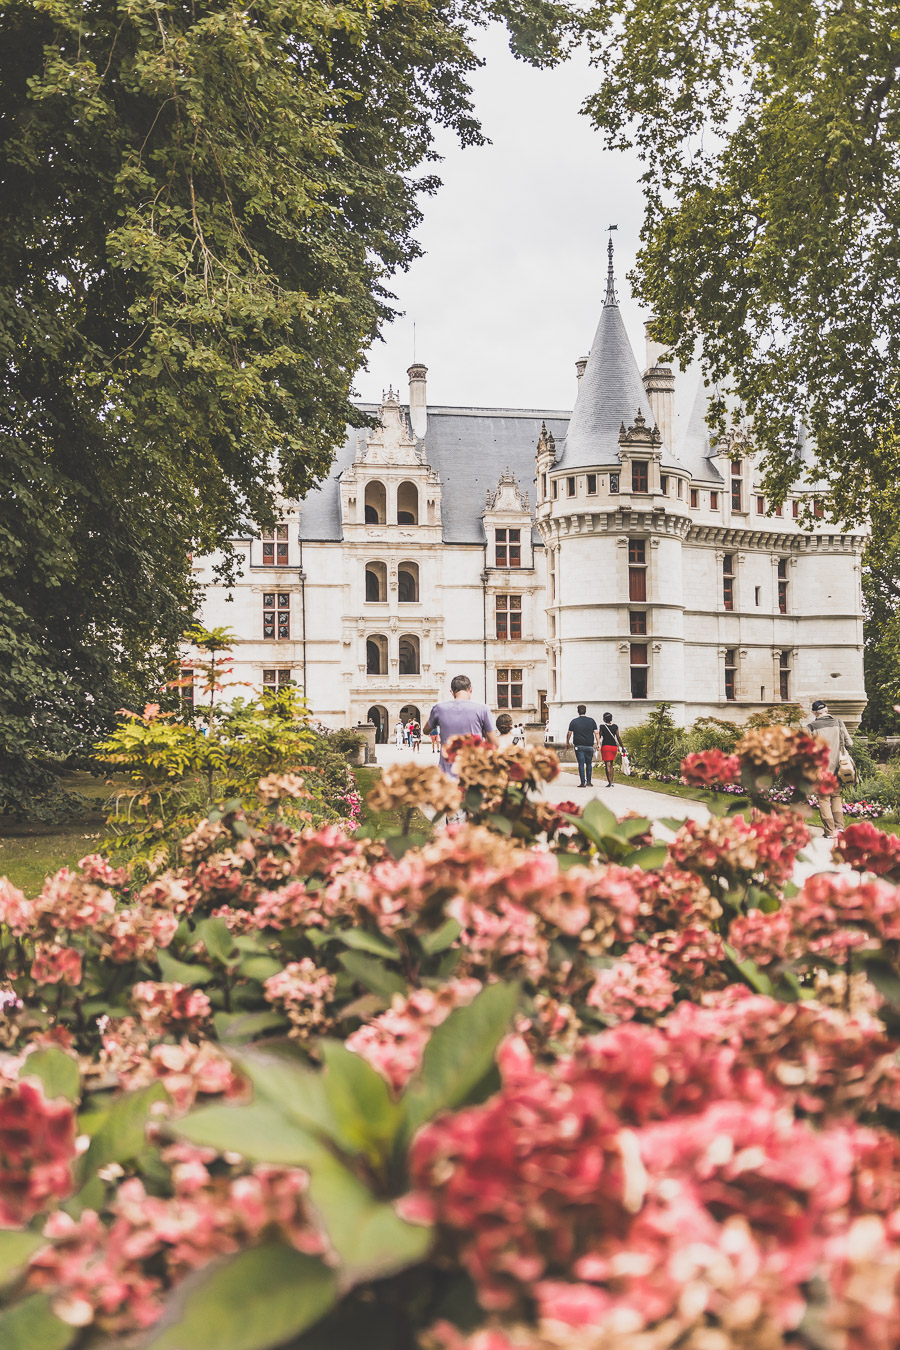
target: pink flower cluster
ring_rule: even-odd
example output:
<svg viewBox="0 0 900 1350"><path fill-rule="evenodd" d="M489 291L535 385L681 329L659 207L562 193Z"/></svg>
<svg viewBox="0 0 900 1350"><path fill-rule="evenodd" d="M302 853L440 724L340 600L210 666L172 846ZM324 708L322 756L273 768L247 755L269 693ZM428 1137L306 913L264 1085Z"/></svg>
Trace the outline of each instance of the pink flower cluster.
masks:
<svg viewBox="0 0 900 1350"><path fill-rule="evenodd" d="M834 852L837 857L859 871L872 873L900 884L900 837L878 830L869 822L848 825L835 843Z"/></svg>
<svg viewBox="0 0 900 1350"><path fill-rule="evenodd" d="M294 1026L305 1031L321 1030L330 1022L326 1006L334 1000L336 977L317 965L311 958L303 958L298 962L291 962L281 971L265 980L264 985L265 998L271 1003L282 1005Z"/></svg>
<svg viewBox="0 0 900 1350"><path fill-rule="evenodd" d="M61 947L54 943L40 943L35 946L34 955L30 970L30 978L39 984L61 984L78 985L82 977L82 954L73 948Z"/></svg>
<svg viewBox="0 0 900 1350"><path fill-rule="evenodd" d="M201 990L175 982L169 983L145 981L134 985L132 992L132 1002L143 1026L152 1034L158 1035L173 1031L181 1033L198 1031L211 1013L211 1004L208 996Z"/></svg>
<svg viewBox="0 0 900 1350"><path fill-rule="evenodd" d="M629 1020L644 1011L660 1013L672 1005L675 997L676 987L667 968L665 956L657 950L636 942L628 950L626 956L609 967L598 971L593 984L587 995L586 1004L607 1018L622 1021Z"/></svg>
<svg viewBox="0 0 900 1350"><path fill-rule="evenodd" d="M40 1084L26 1077L16 1083L0 1079L0 1226L22 1227L53 1200L64 1199L73 1189L71 1166L75 1157L75 1113L70 1103L63 1100L48 1101Z"/></svg>
<svg viewBox="0 0 900 1350"><path fill-rule="evenodd" d="M772 1080L742 1064L733 1046L709 1040L701 1028L672 1021L666 1032L629 1023L584 1042L573 1057L550 1072L537 1070L520 1042L508 1042L501 1055L503 1089L488 1102L428 1124L413 1144L412 1169L416 1189L402 1204L406 1216L438 1223L445 1245L470 1273L485 1309L520 1315L535 1301L539 1325L578 1329L614 1328L623 1338L665 1323L673 1342L711 1321L740 1335L766 1327L782 1336L796 1331L807 1310L811 1284L822 1278L830 1293L824 1321L862 1331L885 1350L900 1338L900 1302L896 1297L870 1305L858 1280L860 1219L871 1229L866 1260L874 1249L884 1255L894 1283L900 1273L900 1154L893 1136L841 1121L817 1130L794 1114Z"/></svg>
<svg viewBox="0 0 900 1350"><path fill-rule="evenodd" d="M809 831L799 816L790 812L765 814L753 811L748 822L741 815L729 818L713 817L708 822L686 821L670 847L670 857L681 866L704 875L718 876L732 884L756 876L774 886L780 886L791 877L798 852L810 841Z"/></svg>
<svg viewBox="0 0 900 1350"><path fill-rule="evenodd" d="M52 1291L54 1311L68 1324L81 1327L91 1325L106 1333L122 1333L150 1326L161 1316L164 1292L190 1272L264 1237L279 1239L310 1255L323 1252L322 1237L313 1225L305 1208L306 1175L299 1170L256 1167L248 1175L213 1175L208 1166L216 1155L181 1145L164 1150L162 1160L171 1172L172 1195L150 1195L136 1176L122 1181L111 1200L109 1222L90 1209L76 1219L60 1212L50 1217L43 1230L48 1242L31 1260L26 1281L28 1289Z"/></svg>
<svg viewBox="0 0 900 1350"><path fill-rule="evenodd" d="M741 762L737 755L730 755L718 749L712 749L707 751L692 753L683 760L681 766L681 780L685 785L713 788L739 782L740 778Z"/></svg>
<svg viewBox="0 0 900 1350"><path fill-rule="evenodd" d="M395 994L390 1009L351 1034L345 1042L346 1047L366 1059L397 1093L401 1092L421 1064L422 1055L434 1028L442 1024L455 1008L469 1004L483 987L477 979L451 980L437 989L418 989L407 998Z"/></svg>

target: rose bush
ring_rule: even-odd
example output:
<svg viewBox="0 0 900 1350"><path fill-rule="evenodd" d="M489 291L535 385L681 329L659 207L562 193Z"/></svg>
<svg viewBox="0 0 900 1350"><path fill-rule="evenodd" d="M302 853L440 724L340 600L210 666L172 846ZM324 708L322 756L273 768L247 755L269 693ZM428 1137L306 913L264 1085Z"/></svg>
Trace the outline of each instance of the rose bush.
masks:
<svg viewBox="0 0 900 1350"><path fill-rule="evenodd" d="M835 851L845 870L791 882L809 833L801 814L767 797L773 774L790 784L798 807L821 777L821 755L802 732L752 728L731 757L713 749L684 761L690 782L736 771L750 802L679 829L666 847L643 818L617 819L600 801L551 807L536 794L557 768L544 747L496 752L468 738L453 747L459 787L419 764L384 775L372 798L377 809L452 815L462 801L468 817L427 837L303 822L289 805L304 788L291 774L263 774L256 798L214 809L178 843L179 865L148 877L92 855L30 897L0 881L0 1344L210 1350L238 1347L345 1350L364 1344L400 1350L860 1350L900 1344L900 1068L900 911L895 840L866 825L848 826Z"/></svg>

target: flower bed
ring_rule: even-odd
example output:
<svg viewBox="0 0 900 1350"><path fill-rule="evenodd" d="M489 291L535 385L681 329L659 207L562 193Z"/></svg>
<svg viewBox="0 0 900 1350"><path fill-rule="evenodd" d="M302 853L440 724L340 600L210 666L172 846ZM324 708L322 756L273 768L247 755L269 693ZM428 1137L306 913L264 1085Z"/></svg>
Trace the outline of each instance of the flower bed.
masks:
<svg viewBox="0 0 900 1350"><path fill-rule="evenodd" d="M468 822L422 836L298 824L279 810L302 789L292 775L266 775L257 807L216 810L179 843L181 865L143 878L94 855L50 880L36 898L0 882L0 1269L0 1345L157 1350L344 1350L370 1344L398 1350L864 1350L892 1350L900 1341L900 1060L900 842L866 822L848 827L835 852L853 870L791 885L794 863L808 842L808 797L825 781L820 747L803 734L772 727L747 734L731 764L752 804L748 817L718 802L708 823L686 822L669 847L655 843L648 820L616 817L601 803L549 805L534 794L559 768L544 747L496 752L470 737L453 745L459 788L428 765L392 766L373 790L372 807L409 820L418 806L448 818L464 803ZM685 780L702 784L722 771L716 751L684 761ZM767 796L776 773L792 797L786 806Z"/></svg>

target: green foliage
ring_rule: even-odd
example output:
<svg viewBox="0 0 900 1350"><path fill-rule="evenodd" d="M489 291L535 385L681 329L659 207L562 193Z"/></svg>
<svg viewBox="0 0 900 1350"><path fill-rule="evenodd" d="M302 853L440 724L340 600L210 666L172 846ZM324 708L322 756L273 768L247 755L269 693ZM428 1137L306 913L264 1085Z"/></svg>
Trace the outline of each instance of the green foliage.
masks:
<svg viewBox="0 0 900 1350"><path fill-rule="evenodd" d="M67 1350L78 1334L77 1329L69 1326L58 1318L52 1311L50 1296L38 1293L32 1295L0 1312L0 1343L4 1350Z"/></svg>
<svg viewBox="0 0 900 1350"><path fill-rule="evenodd" d="M663 702L658 704L645 721L623 731L623 737L629 757L635 768L657 772L675 772L683 756L681 748L684 740L684 734L671 717L670 704Z"/></svg>
<svg viewBox="0 0 900 1350"><path fill-rule="evenodd" d="M300 498L326 473L347 427L365 420L350 401L351 383L392 308L386 280L415 257L420 193L436 190L437 179L420 173L439 124L470 145L481 140L466 79L478 63L470 42L472 26L505 16L524 56L543 63L559 55L566 8L543 0L471 0L273 3L94 0L87 20L81 0L9 1L0 13L0 397L0 806L25 813L53 781L45 760L83 751L112 727L118 708L141 703L159 691L197 604L188 555L223 548L228 571L230 537L273 519L276 489Z"/></svg>
<svg viewBox="0 0 900 1350"><path fill-rule="evenodd" d="M767 495L777 502L799 476L809 485L824 479L835 519L865 520L881 493L894 500L900 476L900 443L896 375L900 359L900 315L894 302L900 203L897 174L900 89L896 76L896 14L894 6L824 5L815 0L760 6L753 0L730 0L716 5L670 0L616 0L592 7L585 20L588 40L604 81L587 105L591 118L614 146L635 145L646 165L643 241L634 278L640 298L653 310L655 336L687 364L701 346L709 383L733 390L751 420L754 440L764 456ZM796 459L801 423L813 449L809 470Z"/></svg>
<svg viewBox="0 0 900 1350"><path fill-rule="evenodd" d="M271 1243L241 1252L223 1262L208 1267L199 1278L186 1283L161 1326L150 1336L146 1350L179 1350L188 1345L194 1350L262 1350L281 1345L319 1320L335 1302L337 1295L336 1274L320 1261L281 1244Z"/></svg>

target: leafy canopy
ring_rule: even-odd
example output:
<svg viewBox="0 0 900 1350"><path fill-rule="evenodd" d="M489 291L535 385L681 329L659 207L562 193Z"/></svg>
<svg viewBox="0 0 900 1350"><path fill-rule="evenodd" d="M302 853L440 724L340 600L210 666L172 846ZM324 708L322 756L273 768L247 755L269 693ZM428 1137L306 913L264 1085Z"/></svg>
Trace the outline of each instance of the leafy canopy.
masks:
<svg viewBox="0 0 900 1350"><path fill-rule="evenodd" d="M757 445L764 451L768 492L778 501L797 474L795 448L802 423L815 445L816 472L826 482L836 518L865 519L873 496L893 490L900 479L897 372L900 367L900 182L897 174L900 127L900 40L894 3L808 0L760 5L751 0L612 0L587 14L585 29L604 81L586 110L616 146L635 145L645 162L646 212L635 280L639 295L656 313L655 336L686 361L701 341L709 377L733 390L751 418Z"/></svg>
<svg viewBox="0 0 900 1350"><path fill-rule="evenodd" d="M478 62L470 43L471 25L505 17L520 55L541 64L561 52L564 8L544 0L351 0L334 4L316 0L85 0L6 0L0 9L0 722L0 806L24 809L48 777L38 761L88 744L122 706L152 695L196 607L187 555L220 547L236 532L272 521L275 488L300 497L326 472L347 424L362 420L348 400L353 378L391 308L387 280L417 255L418 192L434 190L436 179L415 175L430 153L435 124L452 128L466 145L480 141L466 77Z"/></svg>

